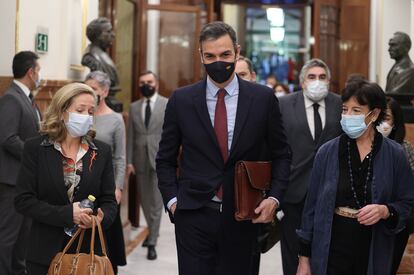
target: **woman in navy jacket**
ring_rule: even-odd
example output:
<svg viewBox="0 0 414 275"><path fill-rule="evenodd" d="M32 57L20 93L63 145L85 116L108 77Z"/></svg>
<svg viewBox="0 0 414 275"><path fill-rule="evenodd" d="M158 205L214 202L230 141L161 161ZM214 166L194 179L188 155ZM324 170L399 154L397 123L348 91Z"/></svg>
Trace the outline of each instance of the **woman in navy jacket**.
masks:
<svg viewBox="0 0 414 275"><path fill-rule="evenodd" d="M109 146L94 139L93 122L93 116L96 103L96 98L92 89L87 84L73 83L65 86L58 91L53 98L41 126L42 136L28 140L25 144L22 159L22 163L17 182L15 204L17 211L33 220L27 254L27 267L29 274L46 274L51 260L66 244L70 237L64 233L64 227L72 227L76 224L82 228L90 228L92 210L79 208L79 202L91 195L96 198L95 205L97 216L104 228L109 226L115 218L117 206L114 194L115 189L111 150ZM85 235L84 250L88 250L89 241Z"/></svg>
<svg viewBox="0 0 414 275"><path fill-rule="evenodd" d="M414 202L414 181L408 161L402 147L394 141L384 138L376 131L375 126L382 121L386 107L386 101L384 93L378 85L362 80L357 80L347 85L342 95L343 105L341 124L344 134L322 146L316 155L312 172L309 189L304 209L301 228L297 231L301 242L298 275L353 274L390 275L395 234L403 229Z"/></svg>

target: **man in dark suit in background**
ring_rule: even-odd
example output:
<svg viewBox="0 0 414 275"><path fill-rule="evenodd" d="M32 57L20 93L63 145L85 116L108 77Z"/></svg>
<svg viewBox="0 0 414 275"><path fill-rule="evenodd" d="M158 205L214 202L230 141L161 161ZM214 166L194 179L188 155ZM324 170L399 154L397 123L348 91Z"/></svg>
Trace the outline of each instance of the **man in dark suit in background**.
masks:
<svg viewBox="0 0 414 275"><path fill-rule="evenodd" d="M239 55L240 47L237 43L235 31L227 24L220 22L213 22L204 26L199 37L201 59L204 64L208 77L202 81L176 90L169 100L166 110L162 136L156 161L159 186L165 204L173 217L175 227L179 269L179 275L227 275L231 274L248 275L254 264L252 254L256 241L258 223L270 222L276 210L282 202L288 182L290 161L290 150L285 137L278 104L272 90L264 86L245 81L237 77L234 71L235 63ZM240 160L261 161L272 160L272 187L264 200L255 210L260 216L252 221L237 222L234 217L234 179L235 163ZM180 169L177 177L178 160ZM181 147L180 159L177 159Z"/></svg>
<svg viewBox="0 0 414 275"><path fill-rule="evenodd" d="M0 274L4 275L15 274L26 274L25 267L26 241L30 228L30 220L17 213L14 207L15 188L18 171L20 167L20 163L24 141L29 138L38 135L40 118L40 114L34 104L32 91L39 87L40 81L38 57L35 53L28 51L23 51L15 55L13 61L13 71L14 79L11 85L0 99L0 218Z"/></svg>
<svg viewBox="0 0 414 275"><path fill-rule="evenodd" d="M309 178L312 167L315 154L321 145L341 134L341 128L340 123L342 108L342 102L339 96L333 93L328 92L331 75L328 67L321 59L312 59L305 63L300 73L300 81L304 92L298 92L284 96L279 99L279 104L288 141L292 150L292 160L290 182L284 198L285 203L282 208L284 215L281 221L281 246L283 270L285 275L297 274L299 243L296 231L300 226L302 212L306 195Z"/></svg>
<svg viewBox="0 0 414 275"><path fill-rule="evenodd" d="M252 61L248 58L240 55L236 62L235 67L235 71L238 77L242 78L244 80L252 82L256 82L256 73L254 70Z"/></svg>

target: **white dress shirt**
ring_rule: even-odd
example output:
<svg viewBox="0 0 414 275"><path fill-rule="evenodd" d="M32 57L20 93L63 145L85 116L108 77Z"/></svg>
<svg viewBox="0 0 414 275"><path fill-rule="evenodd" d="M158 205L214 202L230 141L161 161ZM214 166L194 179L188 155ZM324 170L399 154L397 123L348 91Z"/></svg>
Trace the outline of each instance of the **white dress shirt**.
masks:
<svg viewBox="0 0 414 275"><path fill-rule="evenodd" d="M316 103L312 101L303 94L304 98L305 107L308 124L311 134L313 139L315 139L315 132L314 117L314 113L313 104ZM322 129L324 129L326 120L326 110L325 99L315 102L319 104L319 109L318 109L322 124Z"/></svg>
<svg viewBox="0 0 414 275"><path fill-rule="evenodd" d="M155 103L158 96L158 93L156 92L148 99L150 100L150 104L151 114L153 113ZM143 105L141 112L142 119L145 123L145 115L146 109L148 98L144 97L143 100L144 100Z"/></svg>

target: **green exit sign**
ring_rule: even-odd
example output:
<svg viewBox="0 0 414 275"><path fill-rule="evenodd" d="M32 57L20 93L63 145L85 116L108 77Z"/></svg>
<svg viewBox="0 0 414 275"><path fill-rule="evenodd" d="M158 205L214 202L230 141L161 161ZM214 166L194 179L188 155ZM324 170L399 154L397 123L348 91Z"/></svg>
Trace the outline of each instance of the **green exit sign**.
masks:
<svg viewBox="0 0 414 275"><path fill-rule="evenodd" d="M48 35L43 33L37 33L36 38L36 51L42 53L46 53L48 50Z"/></svg>

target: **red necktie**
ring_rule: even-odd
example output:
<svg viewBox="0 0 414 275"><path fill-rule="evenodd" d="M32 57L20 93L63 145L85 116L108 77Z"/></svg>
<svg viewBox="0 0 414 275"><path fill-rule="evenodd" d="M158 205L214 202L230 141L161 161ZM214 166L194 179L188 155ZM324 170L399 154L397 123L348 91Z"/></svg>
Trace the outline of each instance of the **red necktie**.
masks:
<svg viewBox="0 0 414 275"><path fill-rule="evenodd" d="M219 89L218 94L217 101L215 110L214 127L215 133L217 138L224 163L226 163L228 156L228 137L227 118L227 114L226 107L224 99L226 94L227 93L225 89ZM216 194L218 198L222 199L222 186L220 186Z"/></svg>

